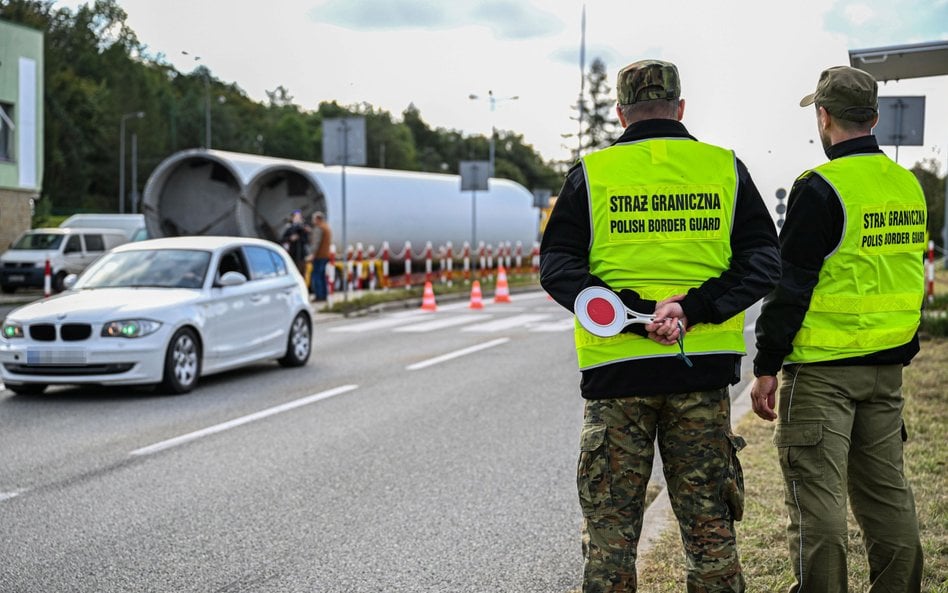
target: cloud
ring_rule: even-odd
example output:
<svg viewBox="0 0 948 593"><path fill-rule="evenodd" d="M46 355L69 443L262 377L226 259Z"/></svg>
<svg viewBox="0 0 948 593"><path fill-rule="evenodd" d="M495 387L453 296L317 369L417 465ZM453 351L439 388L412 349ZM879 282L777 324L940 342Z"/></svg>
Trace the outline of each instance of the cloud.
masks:
<svg viewBox="0 0 948 593"><path fill-rule="evenodd" d="M585 55L586 59L586 70L595 58L599 58L607 65L607 70L617 72L619 68L623 65L623 61L629 62L634 60L622 57L613 47L600 44L587 44ZM559 63L579 67L579 39L574 46L564 46L552 51L549 55L550 59ZM655 57L648 53L649 57Z"/></svg>
<svg viewBox="0 0 948 593"><path fill-rule="evenodd" d="M532 6L510 0L495 0L479 3L471 8L470 15L475 20L491 27L497 37L501 39L526 39L538 37L543 37L557 33L563 29L563 23L549 13Z"/></svg>
<svg viewBox="0 0 948 593"><path fill-rule="evenodd" d="M445 26L449 20L444 5L423 0L399 0L398 2L386 0L363 0L356 2L345 0L331 0L312 9L309 13L310 18L316 22L333 24L354 29L439 28Z"/></svg>
<svg viewBox="0 0 948 593"><path fill-rule="evenodd" d="M843 13L852 25L857 26L861 26L873 19L876 14L872 8L863 4L852 4L847 6L843 9Z"/></svg>
<svg viewBox="0 0 948 593"><path fill-rule="evenodd" d="M826 15L826 30L841 33L847 36L854 47L872 47L941 40L948 38L944 27L948 20L948 2L941 0L934 2L930 0L901 0L897 4L886 0L864 0L857 2L853 2L834 5Z"/></svg>
<svg viewBox="0 0 948 593"><path fill-rule="evenodd" d="M436 3L426 0L329 0L309 11L309 17L313 22L331 24L355 30L388 30L411 29L442 30L467 26L472 24L486 26L497 39L507 40L529 39L553 35L562 30L564 24L550 13L533 5L513 0L457 0L453 2Z"/></svg>

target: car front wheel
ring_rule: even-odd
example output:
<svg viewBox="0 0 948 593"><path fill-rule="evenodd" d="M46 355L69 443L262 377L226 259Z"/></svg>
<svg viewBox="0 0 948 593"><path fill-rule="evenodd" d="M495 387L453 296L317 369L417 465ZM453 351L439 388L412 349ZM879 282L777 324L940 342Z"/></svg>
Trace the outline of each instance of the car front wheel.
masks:
<svg viewBox="0 0 948 593"><path fill-rule="evenodd" d="M287 340L287 347L286 354L278 361L282 366L289 367L296 367L305 365L311 353L312 341L311 327L308 317L303 313L299 313L292 322Z"/></svg>
<svg viewBox="0 0 948 593"><path fill-rule="evenodd" d="M169 343L166 353L164 367L163 380L158 389L173 394L182 394L191 391L197 383L200 374L201 358L201 348L194 330L187 328L180 328L173 336Z"/></svg>
<svg viewBox="0 0 948 593"><path fill-rule="evenodd" d="M65 288L65 279L68 275L68 273L64 271L59 271L53 278L51 284L52 292L57 293L62 292Z"/></svg>

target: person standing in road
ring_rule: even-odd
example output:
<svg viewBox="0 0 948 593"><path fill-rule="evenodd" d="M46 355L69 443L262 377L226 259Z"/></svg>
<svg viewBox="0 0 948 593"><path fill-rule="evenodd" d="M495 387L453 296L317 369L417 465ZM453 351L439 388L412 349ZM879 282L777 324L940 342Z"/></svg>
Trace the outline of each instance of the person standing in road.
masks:
<svg viewBox="0 0 948 593"><path fill-rule="evenodd" d="M300 210L296 210L292 212L290 222L284 230L281 238L281 242L284 248L291 256L301 274L305 274L305 264L307 256L307 251L309 247L309 231L304 222L303 216Z"/></svg>
<svg viewBox="0 0 948 593"><path fill-rule="evenodd" d="M323 301L327 299L328 291L325 271L330 259L330 247L332 243L332 232L323 212L317 211L312 214L311 241L311 257L313 266L312 270L311 289L316 301Z"/></svg>
<svg viewBox="0 0 948 593"><path fill-rule="evenodd" d="M878 120L877 83L869 73L842 65L822 72L815 92L803 98L801 106L815 105L819 134L829 162L801 174L790 190L786 220L780 235L783 275L776 289L765 301L756 328L758 352L754 362L753 411L764 420L778 420L774 437L785 482L790 557L796 581L789 591L847 592L847 497L865 538L872 592L919 592L923 560L913 494L904 472L902 456L907 433L902 416L902 369L919 351L917 331L924 292L924 255L927 205L921 188L913 174L893 162L881 151L871 131ZM782 381L777 408L777 374L782 365Z"/></svg>
<svg viewBox="0 0 948 593"><path fill-rule="evenodd" d="M585 405L577 481L583 515L584 593L629 592L637 589L636 557L657 436L671 503L677 517L686 557L688 592L746 590L736 545L734 524L743 514L743 479L737 453L745 441L731 432L728 386L739 381L741 356L745 353L742 312L769 292L780 277L778 242L773 222L746 167L731 151L695 140L681 122L685 105L675 64L646 59L620 69L617 82L617 115L625 130L612 146L585 156L568 173L543 236L541 248L541 285L559 304L571 310L580 291L593 285L614 289L627 307L658 319L646 326L632 324L616 337L600 339L576 324L575 340ZM687 332L683 345L693 366L688 366L675 344Z"/></svg>

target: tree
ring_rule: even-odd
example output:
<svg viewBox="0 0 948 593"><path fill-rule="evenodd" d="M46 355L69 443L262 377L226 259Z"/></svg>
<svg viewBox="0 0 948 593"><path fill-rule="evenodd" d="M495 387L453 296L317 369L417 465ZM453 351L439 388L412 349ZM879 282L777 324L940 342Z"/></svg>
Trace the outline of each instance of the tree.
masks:
<svg viewBox="0 0 948 593"><path fill-rule="evenodd" d="M585 129L583 135L582 149L587 152L605 147L613 140L618 122L615 112L616 101L607 82L606 64L599 57L592 61L587 78L588 105L585 110Z"/></svg>
<svg viewBox="0 0 948 593"><path fill-rule="evenodd" d="M921 186L927 202L928 218L927 226L930 238L940 247L944 248L942 233L945 219L945 191L946 177L939 177L938 172L941 164L933 158L929 158L917 163L911 170L915 175Z"/></svg>
<svg viewBox="0 0 948 593"><path fill-rule="evenodd" d="M488 153L489 139L482 135L467 136L456 130L429 127L416 107L410 104L399 121L390 114L367 103L347 106L324 100L314 110L302 108L283 84L275 87L262 102L252 100L237 85L216 79L204 65L186 74L178 71L160 54L152 55L126 23L127 16L116 0L98 0L75 9L57 8L52 0L0 0L0 18L39 29L45 33L44 101L45 119L45 170L40 210L69 214L83 209L118 210L120 124L126 121L126 167L130 167L130 135L137 135L139 191L155 167L174 152L205 145L206 103L210 97L212 148L319 162L322 158L322 123L325 119L358 115L366 117L367 155L369 167L457 173L459 160L484 159ZM545 163L518 133L498 131L497 175L517 181L530 188L554 186L560 180L554 164ZM143 119L123 116L144 111Z"/></svg>
<svg viewBox="0 0 948 593"><path fill-rule="evenodd" d="M560 169L567 168L577 161L585 153L605 147L614 139L618 123L615 113L615 100L607 80L606 66L603 60L597 57L593 60L585 77L585 88L572 109L578 114L572 118L575 122L581 119L578 140L571 150L571 157L566 161L555 163ZM572 133L561 134L564 139L573 139L577 136Z"/></svg>

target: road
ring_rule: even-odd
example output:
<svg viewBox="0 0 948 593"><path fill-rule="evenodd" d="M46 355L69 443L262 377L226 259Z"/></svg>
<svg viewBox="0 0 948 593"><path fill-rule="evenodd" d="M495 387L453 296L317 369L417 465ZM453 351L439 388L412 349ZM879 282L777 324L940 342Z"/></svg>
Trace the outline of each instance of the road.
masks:
<svg viewBox="0 0 948 593"><path fill-rule="evenodd" d="M264 364L203 380L195 392L181 397L156 396L146 389L53 388L38 398L0 393L0 592L108 591L205 592L430 592L459 591L563 593L577 587L581 576L580 519L574 484L578 437L582 416L569 315L541 293L514 294L514 302L469 311L466 301L442 305L435 313L411 310L362 318L319 320L313 359L299 370Z"/></svg>

